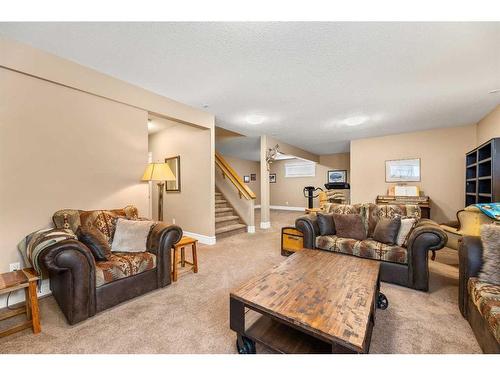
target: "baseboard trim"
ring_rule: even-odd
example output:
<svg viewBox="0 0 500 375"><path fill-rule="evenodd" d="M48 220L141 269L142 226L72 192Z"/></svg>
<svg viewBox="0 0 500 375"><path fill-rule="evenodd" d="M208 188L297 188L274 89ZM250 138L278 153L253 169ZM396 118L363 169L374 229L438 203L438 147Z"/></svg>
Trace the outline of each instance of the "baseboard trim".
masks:
<svg viewBox="0 0 500 375"><path fill-rule="evenodd" d="M285 206L278 206L272 205L271 204L270 209L279 210L297 211L305 211L305 207L301 207Z"/></svg>
<svg viewBox="0 0 500 375"><path fill-rule="evenodd" d="M269 229L271 227L271 223L268 221L266 222L260 222L260 228L263 229Z"/></svg>
<svg viewBox="0 0 500 375"><path fill-rule="evenodd" d="M184 231L183 230L183 234L187 236L192 237L198 240L200 243L208 245L215 245L216 243L216 237L214 236L208 236L192 232Z"/></svg>
<svg viewBox="0 0 500 375"><path fill-rule="evenodd" d="M270 208L270 209L279 210L300 211L305 211L306 208L304 207L285 206L283 206L271 205ZM255 204L254 209L260 209L261 207L261 205L256 205Z"/></svg>
<svg viewBox="0 0 500 375"><path fill-rule="evenodd" d="M247 232L250 233L255 233L256 229L255 226L248 226L247 228Z"/></svg>
<svg viewBox="0 0 500 375"><path fill-rule="evenodd" d="M15 304L20 303L25 301L25 295L24 290L19 290L12 293L9 299L9 307ZM51 292L49 283L49 279L43 279L41 285L41 291L36 291L39 298L51 295ZM0 308L4 309L7 305L7 294L3 294L5 295L0 296Z"/></svg>

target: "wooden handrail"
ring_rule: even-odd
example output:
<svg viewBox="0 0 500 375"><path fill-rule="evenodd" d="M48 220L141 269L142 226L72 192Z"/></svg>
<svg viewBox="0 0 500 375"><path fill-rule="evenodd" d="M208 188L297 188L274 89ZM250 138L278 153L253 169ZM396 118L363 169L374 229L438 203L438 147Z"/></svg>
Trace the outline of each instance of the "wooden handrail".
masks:
<svg viewBox="0 0 500 375"><path fill-rule="evenodd" d="M245 184L241 178L236 172L218 152L215 152L215 161L217 166L222 170L223 176L227 176L228 178L236 188L241 196L239 197L244 197L248 200L252 199L256 199L255 193Z"/></svg>

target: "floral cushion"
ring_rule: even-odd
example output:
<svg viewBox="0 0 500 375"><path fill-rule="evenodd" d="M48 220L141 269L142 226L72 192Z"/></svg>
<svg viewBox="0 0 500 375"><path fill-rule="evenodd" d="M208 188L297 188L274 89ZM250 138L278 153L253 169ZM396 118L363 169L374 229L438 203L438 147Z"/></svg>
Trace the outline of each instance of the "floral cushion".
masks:
<svg viewBox="0 0 500 375"><path fill-rule="evenodd" d="M393 246L384 244L371 239L360 241L348 238L343 238L332 235L327 236L320 236L316 237L316 247L323 250L331 251L372 259L398 263L407 264L407 251L405 248L395 245Z"/></svg>
<svg viewBox="0 0 500 375"><path fill-rule="evenodd" d="M100 286L113 281L138 274L148 270L154 269L156 266L156 257L154 254L147 252L127 253L113 252L108 261L100 261L96 262L96 287Z"/></svg>
<svg viewBox="0 0 500 375"><path fill-rule="evenodd" d="M469 278L468 285L469 294L473 302L484 319L488 322L488 326L493 335L500 344L500 285L499 285L482 282L477 278L473 277Z"/></svg>

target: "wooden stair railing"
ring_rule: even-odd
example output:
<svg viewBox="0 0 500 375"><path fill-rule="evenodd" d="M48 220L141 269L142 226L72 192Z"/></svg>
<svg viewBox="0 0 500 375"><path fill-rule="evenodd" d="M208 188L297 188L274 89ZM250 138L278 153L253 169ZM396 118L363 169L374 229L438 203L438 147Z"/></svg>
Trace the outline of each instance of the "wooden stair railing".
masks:
<svg viewBox="0 0 500 375"><path fill-rule="evenodd" d="M215 162L216 164L222 172L223 177L225 178L227 177L231 183L235 186L238 191L240 198L244 197L245 199L249 200L256 199L255 193L245 184L241 178L227 162L222 156L222 155L215 151Z"/></svg>

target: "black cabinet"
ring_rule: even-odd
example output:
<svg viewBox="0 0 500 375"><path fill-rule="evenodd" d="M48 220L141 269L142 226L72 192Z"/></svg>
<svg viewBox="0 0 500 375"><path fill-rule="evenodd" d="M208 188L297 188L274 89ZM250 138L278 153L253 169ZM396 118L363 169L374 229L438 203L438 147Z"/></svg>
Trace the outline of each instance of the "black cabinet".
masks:
<svg viewBox="0 0 500 375"><path fill-rule="evenodd" d="M477 148L471 151L466 154L466 174L465 197L465 206L477 203L488 203L500 201L500 138L494 138L489 141L481 145Z"/></svg>

